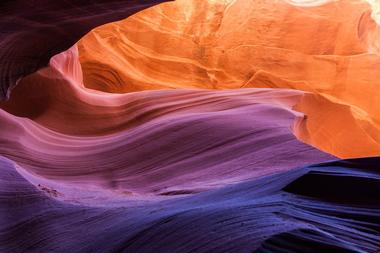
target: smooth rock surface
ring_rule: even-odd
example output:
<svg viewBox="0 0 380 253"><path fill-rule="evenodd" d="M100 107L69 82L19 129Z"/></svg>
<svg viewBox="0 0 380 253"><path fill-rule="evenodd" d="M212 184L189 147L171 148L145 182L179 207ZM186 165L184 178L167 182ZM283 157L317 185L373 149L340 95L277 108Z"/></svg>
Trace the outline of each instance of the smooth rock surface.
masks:
<svg viewBox="0 0 380 253"><path fill-rule="evenodd" d="M298 137L304 141L327 152L343 158L375 156L380 154L380 117L378 113L380 105L376 100L379 96L380 76L378 69L380 62L380 29L377 23L379 5L376 1L352 0L329 1L325 0L296 0L282 1L256 0L248 1L244 0L228 1L179 0L172 3L166 3L141 12L127 19L96 28L78 43L79 52L84 75L84 83L86 87L103 91L121 93L151 89L190 88L222 89L255 87L296 89L313 93L310 97L313 107L306 105L298 105L298 110L310 116L301 128L296 131ZM355 145L360 139L362 146Z"/></svg>

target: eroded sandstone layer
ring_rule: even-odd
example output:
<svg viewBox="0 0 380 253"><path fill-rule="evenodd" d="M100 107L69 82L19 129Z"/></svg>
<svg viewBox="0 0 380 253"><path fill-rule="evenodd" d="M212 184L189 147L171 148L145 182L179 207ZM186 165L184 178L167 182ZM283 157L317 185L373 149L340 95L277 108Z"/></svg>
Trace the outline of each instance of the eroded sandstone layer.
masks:
<svg viewBox="0 0 380 253"><path fill-rule="evenodd" d="M377 22L378 4L374 1L353 1L349 0L333 1L249 1L243 0L227 1L179 0L173 3L166 3L141 12L125 20L96 28L79 42L80 59L84 73L84 83L89 88L110 92L122 93L150 89L187 88L224 89L257 87L262 88L286 88L312 92L304 102L311 100L311 107L304 103L298 106L298 110L307 114L308 118L296 132L298 137L312 145L343 158L373 156L380 154L380 134L379 117L380 103L376 102L380 94L380 73L376 67L380 65L379 42L380 30ZM355 145L361 139L362 146Z"/></svg>
<svg viewBox="0 0 380 253"><path fill-rule="evenodd" d="M5 111L0 111L1 127L4 133L0 137L0 142L8 144L0 147L0 154L15 161L30 173L42 178L78 184L82 192L87 192L79 184L89 184L116 191L127 192L137 197L164 195L184 191L190 193L200 192L244 180L274 173L313 163L331 160L333 157L297 140L290 130L302 119L303 115L291 109L302 99L304 93L299 91L274 89L241 89L220 91L210 90L151 90L137 93L111 94L88 89L82 84L82 75L76 46L70 50L53 57L49 66L23 79L12 93L12 98L8 101L0 104ZM53 183L52 188L59 189Z"/></svg>
<svg viewBox="0 0 380 253"><path fill-rule="evenodd" d="M0 104L0 252L65 253L151 252L190 253L215 252L296 253L303 252L318 253L377 252L380 247L380 160L376 157L337 161L337 157L380 155L377 96L379 49L378 2L374 0L180 0L162 4L138 13L125 20L96 28L74 45L81 36L95 26L128 16L141 9L164 1L54 1L50 0L24 1L0 1L0 81L4 99Z"/></svg>

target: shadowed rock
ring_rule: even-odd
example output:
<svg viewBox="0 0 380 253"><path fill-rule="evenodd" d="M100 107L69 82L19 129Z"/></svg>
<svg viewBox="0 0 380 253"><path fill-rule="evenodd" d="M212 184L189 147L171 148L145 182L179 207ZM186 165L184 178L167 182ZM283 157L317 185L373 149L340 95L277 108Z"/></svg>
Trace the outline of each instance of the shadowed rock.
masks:
<svg viewBox="0 0 380 253"><path fill-rule="evenodd" d="M126 1L116 0L109 0L105 1L101 0L67 0L63 1L49 0L23 1L24 0L5 0L0 2L0 100L8 96L11 89L15 86L19 79L47 65L52 56L66 50L93 28L100 25L125 18L141 10L162 2L166 2L168 0L130 0Z"/></svg>

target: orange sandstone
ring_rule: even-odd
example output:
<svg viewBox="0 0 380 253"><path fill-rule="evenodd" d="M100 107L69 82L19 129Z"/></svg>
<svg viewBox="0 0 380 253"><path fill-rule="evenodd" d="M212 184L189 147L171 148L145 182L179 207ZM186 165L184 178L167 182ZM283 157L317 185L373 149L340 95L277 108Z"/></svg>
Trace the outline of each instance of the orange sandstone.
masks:
<svg viewBox="0 0 380 253"><path fill-rule="evenodd" d="M104 91L121 93L148 89L195 88L219 89L251 87L289 88L311 92L296 108L309 115L295 132L302 140L340 157L354 157L380 155L379 135L380 105L377 100L380 95L380 73L377 68L380 64L380 29L378 25L378 4L374 1L348 0L326 1L277 0L273 1L257 0L248 1L244 0L207 1L201 0L180 0L172 3L166 3L143 11L125 20L96 28L79 42L80 59L84 73L84 82L87 87Z"/></svg>

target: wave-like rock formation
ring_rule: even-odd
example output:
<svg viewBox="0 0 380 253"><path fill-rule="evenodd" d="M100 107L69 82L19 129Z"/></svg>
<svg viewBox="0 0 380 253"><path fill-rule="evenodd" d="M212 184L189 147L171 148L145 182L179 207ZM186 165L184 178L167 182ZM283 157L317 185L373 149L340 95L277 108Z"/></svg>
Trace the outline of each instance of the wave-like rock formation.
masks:
<svg viewBox="0 0 380 253"><path fill-rule="evenodd" d="M25 1L17 0L0 2L0 84L4 100L0 104L0 252L72 253L140 253L159 252L165 253L238 252L277 253L378 252L380 248L380 157L340 160L335 157L375 156L380 154L379 107L376 102L378 77L375 67L380 58L377 1L319 0L179 0L144 10L124 20L96 28L75 44L79 38L95 26L126 17L142 9L166 1L85 1Z"/></svg>
<svg viewBox="0 0 380 253"><path fill-rule="evenodd" d="M273 88L288 88L312 92L319 97L317 107L313 106L313 111L305 110L310 116L308 128L317 129L299 134L303 141L343 158L373 156L380 154L380 129L379 104L376 99L379 95L380 76L377 67L380 63L379 44L380 30L374 19L376 15L376 1L372 1L372 6L365 1L342 0L338 1L273 1L245 0L227 1L179 0L173 3L166 3L141 12L127 19L96 28L79 42L80 59L84 74L84 82L87 87L109 92L127 92L151 89L184 88L198 88L217 89L258 87ZM314 121L316 117L327 119L336 118L320 124ZM359 138L364 144L360 147L354 145Z"/></svg>
<svg viewBox="0 0 380 253"><path fill-rule="evenodd" d="M123 252L256 252L310 252L315 253L338 252L376 252L380 247L380 214L379 197L380 175L378 170L379 158L359 160L340 161L308 167L241 183L221 189L177 199L150 203L131 203L123 207L101 207L74 205L55 200L50 197L55 191L40 190L20 176L18 166L6 159L0 159L0 167L2 171L0 175L0 215L1 219L0 248L2 252Z"/></svg>
<svg viewBox="0 0 380 253"><path fill-rule="evenodd" d="M302 122L304 116L291 109L304 97L303 92L289 90L253 89L244 89L220 91L206 90L176 90L148 91L137 93L111 94L90 90L83 86L76 47L52 58L50 66L24 78L14 90L11 99L1 105L8 113L0 111L2 133L0 142L7 144L0 147L0 153L18 163L29 172L44 178L81 184L89 183L118 192L126 192L135 196L160 195L174 195L178 193L192 193L259 176L332 159L332 156L326 154L298 141L290 130Z"/></svg>

